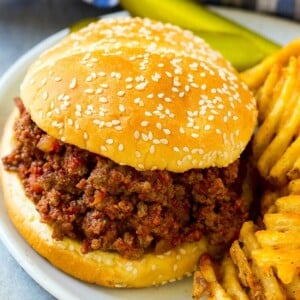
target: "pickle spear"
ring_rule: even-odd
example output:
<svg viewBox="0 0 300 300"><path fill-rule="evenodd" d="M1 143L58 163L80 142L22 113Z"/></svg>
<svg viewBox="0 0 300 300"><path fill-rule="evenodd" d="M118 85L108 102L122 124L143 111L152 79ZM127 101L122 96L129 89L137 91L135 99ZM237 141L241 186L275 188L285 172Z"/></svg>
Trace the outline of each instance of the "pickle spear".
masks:
<svg viewBox="0 0 300 300"><path fill-rule="evenodd" d="M134 0L121 0L121 4L131 15L136 16L147 17L165 22L168 22L190 30L202 37L214 48L219 51L240 71L252 66L258 62L263 58L269 55L279 49L279 45L248 29L208 9L202 5L191 0L142 0L138 1ZM242 51L247 51L241 55ZM235 55L240 57L235 59ZM222 34L225 37L221 38Z"/></svg>
<svg viewBox="0 0 300 300"><path fill-rule="evenodd" d="M259 63L266 55L266 54L262 52L260 48L245 37L237 34L221 33L216 32L198 31L193 32L199 36L203 38L212 48L218 50L238 71L245 70Z"/></svg>

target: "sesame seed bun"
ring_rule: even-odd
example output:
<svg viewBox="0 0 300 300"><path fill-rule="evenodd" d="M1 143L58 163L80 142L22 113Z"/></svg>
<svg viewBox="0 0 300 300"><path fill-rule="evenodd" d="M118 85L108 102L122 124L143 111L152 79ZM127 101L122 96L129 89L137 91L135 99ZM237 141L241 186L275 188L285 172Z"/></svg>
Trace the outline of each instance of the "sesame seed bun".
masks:
<svg viewBox="0 0 300 300"><path fill-rule="evenodd" d="M102 20L68 36L54 47L42 55L30 68L21 86L21 97L34 122L51 136L111 159L117 163L131 166L138 170L164 169L175 172L183 172L192 168L223 167L228 165L238 158L248 142L255 126L257 113L254 99L245 84L240 81L237 73L224 58L210 48L202 39L195 37L192 33L171 25L138 18L123 18Z"/></svg>
<svg viewBox="0 0 300 300"><path fill-rule="evenodd" d="M83 255L80 249L82 245L78 242L65 237L63 241L57 241L52 238L52 231L49 226L40 222L40 216L35 207L34 203L26 197L23 185L18 177L17 173L4 171L3 165L0 163L0 179L2 180L4 196L8 212L11 219L17 229L34 250L44 257L61 270L81 280L88 282L110 287L132 287L137 288L165 284L191 275L201 254L207 251L206 241L203 237L200 242L190 243L186 243L161 255L147 254L142 258L137 260L129 260L115 253L111 252L94 251ZM14 147L14 133L12 129L15 118L18 115L16 109L10 117L5 129L3 138L0 146L0 156L2 157L11 152Z"/></svg>
<svg viewBox="0 0 300 300"><path fill-rule="evenodd" d="M108 158L119 164L128 165L138 170L166 170L174 172L183 172L193 168L224 167L237 160L249 141L255 126L257 113L254 98L231 65L202 40L191 33L174 26L140 18L124 18L102 20L68 36L55 46L40 56L29 69L21 86L21 98L33 121L50 136ZM142 287L161 284L181 278L193 271L201 254L207 250L205 237L200 242L184 244L162 255L146 254L139 260L129 260L115 253L97 251L81 254L80 244L67 238L62 241L51 239L51 228L39 222L40 218L32 202L27 199L18 176L12 172L4 172L2 165L1 170L6 203L10 217L18 230L35 250L60 269L82 280L112 287ZM1 157L13 150L13 117L10 118L3 137Z"/></svg>

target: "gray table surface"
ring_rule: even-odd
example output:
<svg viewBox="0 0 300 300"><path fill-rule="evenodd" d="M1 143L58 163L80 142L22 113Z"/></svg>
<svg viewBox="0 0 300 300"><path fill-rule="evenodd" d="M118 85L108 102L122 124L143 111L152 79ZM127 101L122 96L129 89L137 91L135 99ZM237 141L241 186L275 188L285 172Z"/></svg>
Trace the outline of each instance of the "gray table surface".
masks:
<svg viewBox="0 0 300 300"><path fill-rule="evenodd" d="M111 10L101 10L77 0L0 0L0 76L23 54L43 39L56 32L83 18L98 16L107 13L111 12ZM7 300L33 300L37 299L41 300L48 299L55 299L33 280L29 276L17 263L0 240L0 299ZM116 7L114 10L120 9Z"/></svg>

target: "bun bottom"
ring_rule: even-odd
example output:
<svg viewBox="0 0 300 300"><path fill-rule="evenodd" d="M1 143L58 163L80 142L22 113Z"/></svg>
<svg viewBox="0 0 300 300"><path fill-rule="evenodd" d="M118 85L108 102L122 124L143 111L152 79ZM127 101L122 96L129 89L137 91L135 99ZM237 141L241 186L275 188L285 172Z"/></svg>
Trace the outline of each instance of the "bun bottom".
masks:
<svg viewBox="0 0 300 300"><path fill-rule="evenodd" d="M54 240L51 235L51 228L47 225L40 222L40 215L36 210L33 202L26 197L23 186L16 173L5 171L2 164L0 164L0 171L5 201L8 213L14 225L19 232L35 251L45 258L52 264L64 272L83 281L109 287L130 287L137 288L163 284L181 279L192 274L196 266L200 256L207 251L207 243L205 239L195 243L188 243L160 255L147 254L142 258L138 260L128 260L113 252L94 251L83 255L80 250L80 243L71 239L65 238L61 241ZM18 113L15 109L6 124L0 150L0 158L10 153L14 145L13 123Z"/></svg>

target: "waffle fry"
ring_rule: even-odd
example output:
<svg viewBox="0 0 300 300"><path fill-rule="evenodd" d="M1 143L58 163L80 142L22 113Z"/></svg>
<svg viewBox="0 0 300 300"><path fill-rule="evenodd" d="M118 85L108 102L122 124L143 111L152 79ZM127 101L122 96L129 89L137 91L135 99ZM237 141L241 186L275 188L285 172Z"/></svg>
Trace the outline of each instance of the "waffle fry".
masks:
<svg viewBox="0 0 300 300"><path fill-rule="evenodd" d="M194 276L194 291L200 291L197 299L204 295L208 296L208 299L233 299L252 300L274 300L287 299L287 294L298 293L298 281L290 281L289 292L278 279L272 266L259 267L252 254L256 251L262 249L256 237L258 228L251 221L245 222L241 230L239 239L232 244L230 251L230 256L225 256L222 261L221 266L217 269L212 267L213 263L206 257L198 264L201 271L197 271L199 276L196 281ZM217 298L217 295L222 295L223 298ZM202 287L197 289L197 284ZM298 298L289 298L293 300Z"/></svg>
<svg viewBox="0 0 300 300"><path fill-rule="evenodd" d="M253 139L253 150L254 156L257 161L258 169L263 177L277 185L283 185L287 183L290 177L300 177L300 160L298 167L297 162L300 151L300 140L299 136L300 120L299 116L300 112L300 58L291 57L286 67L276 63L272 68L264 84L260 89L257 95L260 122L259 127Z"/></svg>
<svg viewBox="0 0 300 300"><path fill-rule="evenodd" d="M204 295L208 295L212 299L219 299L216 295L222 295L223 299L262 299L266 300L281 299L300 299L300 195L290 195L278 198L270 208L269 212L265 214L263 220L265 229L260 229L251 221L245 222L241 228L239 239L234 241L230 249L230 256L225 256L219 269L214 268L212 263L207 256L202 259L199 265L201 269L201 275L197 281L202 283L202 289L198 295L198 299Z"/></svg>
<svg viewBox="0 0 300 300"><path fill-rule="evenodd" d="M250 69L247 70L241 73L241 77L244 81L252 90L256 90L263 85L270 71L274 64L279 63L283 65L287 63L290 57L299 55L300 51L300 39L296 39L290 43L277 52L272 55L268 57L259 64Z"/></svg>
<svg viewBox="0 0 300 300"><path fill-rule="evenodd" d="M229 252L223 259L219 267L214 266L212 261L206 260L206 264L210 265L209 274L202 261L199 266L204 268L202 275L202 282L206 282L205 287L201 290L212 299L216 299L217 291L222 291L223 299L260 299L268 300L291 299L300 300L300 38L291 43L275 54L271 56L255 67L242 73L241 77L253 91L256 96L259 113L258 120L258 127L252 142L254 160L259 172L264 179L265 189L260 203L263 216L259 223L260 227L251 221L245 222L240 231L239 239L233 242ZM200 292L199 297L203 296Z"/></svg>
<svg viewBox="0 0 300 300"><path fill-rule="evenodd" d="M257 264L261 268L272 267L276 270L278 278L286 285L291 283L300 273L300 195L291 195L279 198L275 201L275 207L276 211L272 213L268 213L264 215L264 223L267 230L257 231L255 235L261 247L253 252L253 257Z"/></svg>

